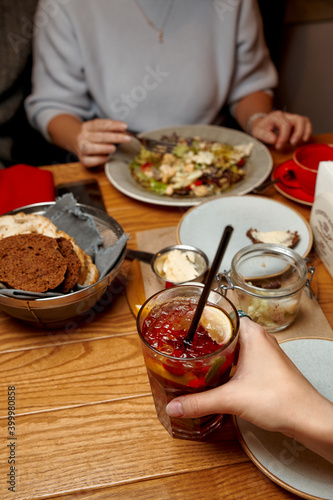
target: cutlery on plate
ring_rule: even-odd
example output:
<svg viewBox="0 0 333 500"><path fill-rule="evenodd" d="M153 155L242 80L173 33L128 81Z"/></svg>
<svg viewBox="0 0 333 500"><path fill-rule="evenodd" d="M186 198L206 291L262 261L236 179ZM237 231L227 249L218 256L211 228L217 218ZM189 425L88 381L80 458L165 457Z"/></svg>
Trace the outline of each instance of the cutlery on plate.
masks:
<svg viewBox="0 0 333 500"><path fill-rule="evenodd" d="M255 194L261 193L262 192L267 188L272 185L278 183L283 183L284 178L286 178L289 180L296 179L295 174L293 170L288 170L287 175L286 173L283 177L274 179L270 179L254 189L252 192ZM290 185L287 187L295 187Z"/></svg>
<svg viewBox="0 0 333 500"><path fill-rule="evenodd" d="M174 141L162 140L158 140L146 137L140 137L134 133L126 132L126 134L130 136L135 138L137 140L147 149L154 152L161 153L171 153L173 149L177 144L178 143Z"/></svg>

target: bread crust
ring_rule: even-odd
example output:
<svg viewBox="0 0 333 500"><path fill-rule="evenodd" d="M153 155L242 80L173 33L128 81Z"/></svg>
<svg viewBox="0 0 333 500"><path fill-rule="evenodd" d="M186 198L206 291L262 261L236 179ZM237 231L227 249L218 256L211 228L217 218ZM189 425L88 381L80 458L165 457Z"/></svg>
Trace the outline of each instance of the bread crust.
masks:
<svg viewBox="0 0 333 500"><path fill-rule="evenodd" d="M62 237L68 239L72 244L74 250L81 264L81 268L77 282L78 285L84 286L88 286L98 281L99 275L98 270L96 266L93 262L90 256L83 251L76 243L72 237L62 231L57 232L58 237Z"/></svg>
<svg viewBox="0 0 333 500"><path fill-rule="evenodd" d="M27 234L36 233L55 238L57 237L57 227L47 218L38 214L25 214L24 212L20 212L14 215L5 215L0 218L0 239L11 236L22 234Z"/></svg>
<svg viewBox="0 0 333 500"><path fill-rule="evenodd" d="M250 238L253 243L272 243L283 244L283 245L291 248L295 246L299 239L299 235L297 231L293 232L289 230L285 231L278 231L260 232L256 229L251 228L246 232L246 236ZM279 233L279 239L276 241L274 241L274 233ZM283 242L279 241L281 238L281 236L285 236ZM262 236L261 238L257 237L259 232Z"/></svg>
<svg viewBox="0 0 333 500"><path fill-rule="evenodd" d="M67 268L65 275L65 278L61 285L60 292L66 293L70 291L76 284L78 280L80 272L81 267L81 263L74 250L73 246L69 240L62 237L57 239L58 246L61 253L66 262Z"/></svg>

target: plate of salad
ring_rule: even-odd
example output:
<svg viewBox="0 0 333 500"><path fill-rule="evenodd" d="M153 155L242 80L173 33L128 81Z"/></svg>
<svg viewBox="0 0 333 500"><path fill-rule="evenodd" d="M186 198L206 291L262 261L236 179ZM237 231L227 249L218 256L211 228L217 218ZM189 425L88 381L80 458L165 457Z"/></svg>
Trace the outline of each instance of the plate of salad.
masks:
<svg viewBox="0 0 333 500"><path fill-rule="evenodd" d="M249 135L239 131L223 127L208 125L186 125L188 126L169 127L143 133L139 136L160 140L170 139L176 144L172 151L167 153L148 150L135 138L130 143L121 145L105 166L106 176L113 186L124 194L137 200L159 205L180 206L194 206L209 199L226 194L245 194L250 192L262 183L269 175L273 166L272 158L267 147Z"/></svg>

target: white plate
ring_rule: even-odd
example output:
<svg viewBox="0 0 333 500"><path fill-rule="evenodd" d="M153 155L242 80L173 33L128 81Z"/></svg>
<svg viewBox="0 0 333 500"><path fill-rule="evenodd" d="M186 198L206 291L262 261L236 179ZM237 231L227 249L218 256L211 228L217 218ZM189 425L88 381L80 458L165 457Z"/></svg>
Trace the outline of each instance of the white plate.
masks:
<svg viewBox="0 0 333 500"><path fill-rule="evenodd" d="M237 417L235 420L238 436L243 447L250 458L265 475L284 488L306 499L318 499L333 500L333 465L309 450L299 443L279 433L265 431ZM320 393L333 402L333 340L312 338L291 340L281 343L281 347L304 375Z"/></svg>
<svg viewBox="0 0 333 500"><path fill-rule="evenodd" d="M213 199L187 211L181 219L177 228L177 238L179 243L195 246L205 252L211 265L225 226L230 224L234 229L231 238L220 267L220 271L229 270L233 256L242 248L253 243L245 234L251 228L261 231L288 230L292 232L297 231L300 237L294 248L301 256L305 257L311 249L313 238L312 231L307 221L297 212L283 204L269 198L253 195L244 196L225 196Z"/></svg>
<svg viewBox="0 0 333 500"><path fill-rule="evenodd" d="M208 125L190 125L186 126L178 126L160 129L143 133L140 135L155 139L160 139L163 134L169 135L174 132L181 136L188 137L198 136L204 139L217 141L227 143L232 145L245 144L252 142L254 145L251 155L246 162L246 170L247 174L244 179L235 185L228 193L237 194L245 194L250 192L262 183L269 175L272 169L273 163L270 153L266 146L250 136L242 132L227 128ZM128 144L120 146L110 161L105 164L105 172L108 179L114 187L124 194L137 200L158 205L171 206L195 206L208 199L208 198L197 197L191 198L184 196L170 197L162 196L144 189L133 179L128 166L132 159L140 152L140 145L139 141L134 140Z"/></svg>

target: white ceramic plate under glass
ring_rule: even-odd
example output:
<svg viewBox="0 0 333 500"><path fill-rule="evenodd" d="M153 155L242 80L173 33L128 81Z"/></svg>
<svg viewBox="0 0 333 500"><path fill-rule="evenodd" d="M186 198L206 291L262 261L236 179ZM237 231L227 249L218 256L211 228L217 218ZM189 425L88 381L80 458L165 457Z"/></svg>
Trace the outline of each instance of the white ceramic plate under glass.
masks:
<svg viewBox="0 0 333 500"><path fill-rule="evenodd" d="M279 485L303 498L333 500L333 465L314 453L298 442L279 433L265 431L235 416L234 420L239 439L244 449L250 458L262 472ZM297 367L316 389L328 399L333 402L333 340L316 338L305 338L286 341L281 343L281 347Z"/></svg>
<svg viewBox="0 0 333 500"><path fill-rule="evenodd" d="M177 237L178 243L195 246L207 254L211 265L225 226L231 225L234 229L220 267L220 271L229 270L233 256L241 249L253 243L245 234L250 228L265 232L278 230L285 231L289 230L292 232L297 231L299 235L299 240L293 249L303 257L307 255L311 248L313 241L312 231L308 223L299 213L283 204L272 199L256 195L234 196L229 195L212 199L188 210L181 219L177 227Z"/></svg>
<svg viewBox="0 0 333 500"><path fill-rule="evenodd" d="M203 139L216 141L233 145L253 143L254 145L251 155L246 161L246 174L245 178L231 188L226 194L245 194L250 192L262 183L269 175L273 167L273 163L271 155L268 149L265 145L243 132L222 127L207 125L189 125L170 127L146 132L139 135L159 140L164 135L170 135L174 132L179 135L185 137L199 136ZM127 144L121 145L118 150L105 165L105 172L108 179L113 186L125 195L137 200L157 205L172 206L195 206L210 198L180 196L174 197L162 196L147 190L142 187L135 181L130 172L129 165L132 160L139 152L141 147L139 141L134 140Z"/></svg>

